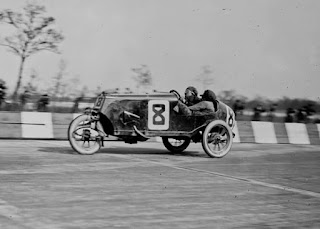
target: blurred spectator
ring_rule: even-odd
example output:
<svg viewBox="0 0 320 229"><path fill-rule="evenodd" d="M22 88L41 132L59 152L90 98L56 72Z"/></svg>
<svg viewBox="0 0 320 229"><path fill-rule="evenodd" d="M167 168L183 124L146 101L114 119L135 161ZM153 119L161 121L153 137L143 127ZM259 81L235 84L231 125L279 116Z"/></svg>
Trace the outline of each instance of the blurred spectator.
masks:
<svg viewBox="0 0 320 229"><path fill-rule="evenodd" d="M41 111L47 111L47 106L49 103L49 96L47 94L43 94L38 101L38 109L36 110Z"/></svg>
<svg viewBox="0 0 320 229"><path fill-rule="evenodd" d="M275 115L274 114L276 110L277 106L277 105L278 104L274 103L272 104L271 104L268 114L268 121L273 122L274 121L274 117Z"/></svg>
<svg viewBox="0 0 320 229"><path fill-rule="evenodd" d="M314 115L316 113L315 109L314 109L312 104L310 103L309 103L305 106L306 116L306 121L309 122L310 122L310 116Z"/></svg>
<svg viewBox="0 0 320 229"><path fill-rule="evenodd" d="M5 100L6 94L6 90L7 88L4 81L0 79L0 110L2 106L2 105Z"/></svg>
<svg viewBox="0 0 320 229"><path fill-rule="evenodd" d="M74 101L74 105L72 109L72 113L77 113L79 109L79 103L83 98L83 96L81 96L77 97Z"/></svg>
<svg viewBox="0 0 320 229"><path fill-rule="evenodd" d="M301 107L303 108L299 108L297 114L296 112L296 116L297 122L302 123L306 122L307 120L307 112L305 108L306 107Z"/></svg>
<svg viewBox="0 0 320 229"><path fill-rule="evenodd" d="M130 88L126 87L128 88L125 88L125 93L130 94L132 94L133 93Z"/></svg>
<svg viewBox="0 0 320 229"><path fill-rule="evenodd" d="M295 110L293 108L289 107L288 109L287 107L286 114L285 122L288 123L294 122L294 118Z"/></svg>
<svg viewBox="0 0 320 229"><path fill-rule="evenodd" d="M29 91L27 90L25 90L24 93L23 92L20 96L20 109L23 110L25 109L25 106L28 101L30 98L31 97Z"/></svg>
<svg viewBox="0 0 320 229"><path fill-rule="evenodd" d="M233 110L234 110L236 116L239 115L241 115L242 114L244 109L244 105L243 102L238 99L237 99L234 104L233 106Z"/></svg>
<svg viewBox="0 0 320 229"><path fill-rule="evenodd" d="M259 104L255 107L254 108L254 114L252 118L252 121L260 121L261 119L261 113L265 112L265 109L261 106L263 105Z"/></svg>
<svg viewBox="0 0 320 229"><path fill-rule="evenodd" d="M302 123L307 123L311 121L310 116L314 115L315 113L315 109L313 109L312 104L308 104L306 105L301 108L299 108L297 114L296 113L297 122Z"/></svg>

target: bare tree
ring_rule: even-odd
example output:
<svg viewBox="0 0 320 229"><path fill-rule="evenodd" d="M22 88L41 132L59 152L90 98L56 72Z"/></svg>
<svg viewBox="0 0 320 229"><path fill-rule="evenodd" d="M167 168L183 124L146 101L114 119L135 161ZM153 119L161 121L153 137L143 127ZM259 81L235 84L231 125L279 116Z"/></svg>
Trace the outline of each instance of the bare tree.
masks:
<svg viewBox="0 0 320 229"><path fill-rule="evenodd" d="M204 65L206 66L202 66L200 74L196 77L196 80L201 82L203 88L202 89L204 90L208 88L208 87L214 83L214 80L212 75L213 71L210 65Z"/></svg>
<svg viewBox="0 0 320 229"><path fill-rule="evenodd" d="M25 90L31 92L29 93L34 93L38 92L38 89L37 82L39 82L39 78L38 74L36 70L32 69L32 71L30 75L29 81L27 83L24 87Z"/></svg>
<svg viewBox="0 0 320 229"><path fill-rule="evenodd" d="M50 85L53 85L48 88L49 92L55 100L59 100L62 98L79 96L79 94L86 92L88 90L86 86L82 87L81 82L78 75L73 76L72 78L68 77L69 73L67 71L67 63L62 59L61 58L59 65L59 69L57 73L50 79L52 80Z"/></svg>
<svg viewBox="0 0 320 229"><path fill-rule="evenodd" d="M141 67L136 68L132 68L132 70L135 74L134 76L134 80L135 80L137 84L137 88L139 89L141 87L150 87L152 84L152 76L151 72L148 67L147 65L141 65Z"/></svg>
<svg viewBox="0 0 320 229"><path fill-rule="evenodd" d="M32 55L42 51L49 51L58 53L58 44L63 41L64 38L60 32L53 28L55 22L55 18L45 16L46 11L44 6L28 3L23 9L23 13L15 12L11 10L6 10L0 11L0 22L6 23L12 26L17 32L11 36L8 36L0 40L0 45L7 47L12 53L20 57L20 64L17 83L12 97L16 100L18 91L21 85L21 83L25 60Z"/></svg>
<svg viewBox="0 0 320 229"><path fill-rule="evenodd" d="M73 97L78 96L82 93L85 93L87 90L87 86L83 86L81 83L80 76L78 75L74 75L69 81L67 84L68 84L68 86L67 88L69 93L68 95Z"/></svg>
<svg viewBox="0 0 320 229"><path fill-rule="evenodd" d="M59 70L57 74L53 77L53 84L54 84L52 89L51 90L54 97L62 97L65 92L66 83L64 81L64 77L66 74L66 69L67 65L65 61L62 58L59 63Z"/></svg>

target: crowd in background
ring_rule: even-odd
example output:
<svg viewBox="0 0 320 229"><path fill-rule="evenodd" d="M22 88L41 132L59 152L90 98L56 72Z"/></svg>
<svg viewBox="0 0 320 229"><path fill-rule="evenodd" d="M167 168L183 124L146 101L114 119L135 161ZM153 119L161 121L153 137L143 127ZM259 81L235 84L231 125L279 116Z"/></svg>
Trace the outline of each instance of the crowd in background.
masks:
<svg viewBox="0 0 320 229"><path fill-rule="evenodd" d="M316 113L315 109L311 103L303 106L294 108L290 107L286 108L286 110L278 117L281 112L277 110L278 106L277 103L272 103L268 106L264 106L259 103L252 108L252 112L246 112L251 114L251 121L263 121L276 122L280 121L288 123L296 122L299 123L305 123L320 122L320 120L314 117L313 117ZM233 109L239 121L239 116L243 116L245 109L245 103L237 99L233 104Z"/></svg>
<svg viewBox="0 0 320 229"><path fill-rule="evenodd" d="M48 94L41 94L35 104L36 104L36 108L35 110L44 112L48 111L48 106L50 102L50 98ZM29 91L27 90L26 90L20 95L19 106L21 111L28 109L26 107L26 106L30 99L31 99L31 95Z"/></svg>
<svg viewBox="0 0 320 229"><path fill-rule="evenodd" d="M18 99L15 101L11 100L7 100L5 96L6 96L5 90L1 87L1 83L0 86L0 110L5 111L21 111L36 110L34 111L44 112L49 111L48 106L50 102L50 98L48 94L43 94L35 96L32 97L31 93L27 90L18 96ZM32 100L32 107L28 106ZM33 99L37 99L36 101Z"/></svg>
<svg viewBox="0 0 320 229"><path fill-rule="evenodd" d="M4 102L5 102L6 94L6 90L7 88L4 81L0 79L0 108L2 107Z"/></svg>
<svg viewBox="0 0 320 229"><path fill-rule="evenodd" d="M314 117L317 113L313 103L308 103L302 106L293 107L293 106L279 108L278 104L274 102L264 103L265 104L257 102L255 104L243 101L240 99L236 99L231 101L220 98L223 101L231 107L232 107L236 115L237 120L265 121L274 122L292 122L307 123L314 122L319 123L320 119ZM70 98L58 99L54 97L50 97L48 93L38 94L34 94L27 90L22 92L15 101L6 99L8 98L6 92L7 88L4 82L0 78L0 110L5 111L27 111L50 112L64 113L69 112L74 113L82 111L81 103L93 103L95 99L94 97L88 98L83 95ZM68 101L68 106L60 106L61 101ZM117 93L118 89L112 92Z"/></svg>

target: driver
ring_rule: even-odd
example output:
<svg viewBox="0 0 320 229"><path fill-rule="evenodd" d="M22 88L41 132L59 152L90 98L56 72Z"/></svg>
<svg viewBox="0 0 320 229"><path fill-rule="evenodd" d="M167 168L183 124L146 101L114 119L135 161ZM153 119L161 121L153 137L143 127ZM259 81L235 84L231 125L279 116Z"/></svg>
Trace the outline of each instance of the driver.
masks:
<svg viewBox="0 0 320 229"><path fill-rule="evenodd" d="M196 88L192 86L190 86L186 88L185 93L185 103L187 106L191 106L200 102L201 100L198 96L198 92Z"/></svg>
<svg viewBox="0 0 320 229"><path fill-rule="evenodd" d="M178 101L178 106L181 113L187 116L196 115L208 115L213 114L216 110L214 105L216 102L216 96L214 92L210 90L205 90L202 96L202 100L196 104L193 105L188 107L187 105L180 101Z"/></svg>

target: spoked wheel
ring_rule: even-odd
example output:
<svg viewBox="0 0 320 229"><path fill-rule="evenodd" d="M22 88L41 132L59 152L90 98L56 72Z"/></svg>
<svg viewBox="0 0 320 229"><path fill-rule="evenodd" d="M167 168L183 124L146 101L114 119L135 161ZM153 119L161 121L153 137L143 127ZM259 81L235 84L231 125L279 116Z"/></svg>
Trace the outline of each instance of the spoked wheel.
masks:
<svg viewBox="0 0 320 229"><path fill-rule="evenodd" d="M101 147L101 146L103 140L99 134L98 125L102 125L97 121L93 121L91 120L89 115L84 114L79 116L71 122L71 123L68 130L68 138L71 145L74 150L81 154L85 154L90 155L96 153Z"/></svg>
<svg viewBox="0 0 320 229"><path fill-rule="evenodd" d="M185 150L189 145L191 141L191 139L187 137L182 138L178 138L162 137L162 140L165 147L171 152L175 153L179 153Z"/></svg>
<svg viewBox="0 0 320 229"><path fill-rule="evenodd" d="M202 145L205 152L211 157L216 157L220 158L224 156L230 151L233 141L233 136L232 132L230 128L224 121L220 120L216 120L208 124L203 133L202 140Z"/></svg>

